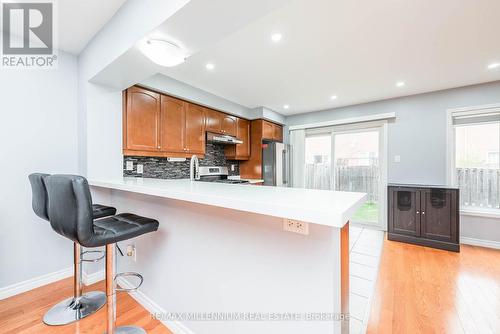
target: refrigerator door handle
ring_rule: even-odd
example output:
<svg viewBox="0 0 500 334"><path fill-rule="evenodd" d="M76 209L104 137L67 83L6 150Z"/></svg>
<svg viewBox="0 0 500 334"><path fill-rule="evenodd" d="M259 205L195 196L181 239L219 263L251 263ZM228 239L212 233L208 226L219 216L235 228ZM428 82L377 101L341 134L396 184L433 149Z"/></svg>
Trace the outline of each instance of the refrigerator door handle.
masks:
<svg viewBox="0 0 500 334"><path fill-rule="evenodd" d="M287 151L286 150L282 150L282 181L283 185L287 185L288 183L287 167L288 163Z"/></svg>

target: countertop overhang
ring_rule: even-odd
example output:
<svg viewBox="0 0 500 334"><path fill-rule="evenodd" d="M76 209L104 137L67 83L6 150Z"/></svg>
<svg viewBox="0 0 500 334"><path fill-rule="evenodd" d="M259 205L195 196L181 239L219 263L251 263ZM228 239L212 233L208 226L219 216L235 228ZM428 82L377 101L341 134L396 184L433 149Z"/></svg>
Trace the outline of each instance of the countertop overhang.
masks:
<svg viewBox="0 0 500 334"><path fill-rule="evenodd" d="M363 193L346 192L310 189L247 185L241 184L227 184L192 181L185 179L176 180L124 177L116 179L104 180L94 179L88 180L91 186L173 199L266 215L303 221L310 223L339 228L343 227L356 211L365 202L367 194Z"/></svg>

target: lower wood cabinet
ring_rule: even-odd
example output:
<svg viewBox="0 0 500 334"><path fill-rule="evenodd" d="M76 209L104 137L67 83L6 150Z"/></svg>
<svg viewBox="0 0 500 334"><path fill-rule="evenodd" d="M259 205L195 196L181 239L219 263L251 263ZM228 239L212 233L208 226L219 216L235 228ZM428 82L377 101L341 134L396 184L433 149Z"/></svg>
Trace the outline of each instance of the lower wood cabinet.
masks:
<svg viewBox="0 0 500 334"><path fill-rule="evenodd" d="M388 190L388 216L389 220L388 229L388 239L448 250L459 251L459 190L456 188L414 185L389 185Z"/></svg>

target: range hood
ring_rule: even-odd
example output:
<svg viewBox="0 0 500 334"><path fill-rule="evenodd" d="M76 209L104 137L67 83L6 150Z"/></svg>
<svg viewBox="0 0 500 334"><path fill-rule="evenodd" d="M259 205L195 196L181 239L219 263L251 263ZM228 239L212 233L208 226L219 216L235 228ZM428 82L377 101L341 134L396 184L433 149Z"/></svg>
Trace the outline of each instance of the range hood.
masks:
<svg viewBox="0 0 500 334"><path fill-rule="evenodd" d="M241 144L244 142L231 135L218 134L209 132L207 132L207 141L210 142L214 142L224 144Z"/></svg>

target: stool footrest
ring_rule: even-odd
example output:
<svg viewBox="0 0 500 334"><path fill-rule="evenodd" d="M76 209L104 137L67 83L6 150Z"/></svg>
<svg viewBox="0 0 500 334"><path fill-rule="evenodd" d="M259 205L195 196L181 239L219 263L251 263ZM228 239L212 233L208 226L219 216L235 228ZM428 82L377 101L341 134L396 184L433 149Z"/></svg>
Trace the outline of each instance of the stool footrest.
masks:
<svg viewBox="0 0 500 334"><path fill-rule="evenodd" d="M101 261L105 257L105 253L104 251L96 250L89 250L87 251L83 251L81 254L82 256L80 261L85 262L93 262L93 263ZM87 254L91 254L89 253L96 254L101 254L101 256L97 258L93 259L88 259L82 258Z"/></svg>
<svg viewBox="0 0 500 334"><path fill-rule="evenodd" d="M124 277L131 276L139 278L140 281L138 285L134 287L130 288L115 288L115 291L120 292L131 292L135 291L142 285L144 280L143 276L138 273L134 272L125 272L117 274L116 275L114 279L116 287L116 282L119 277Z"/></svg>

